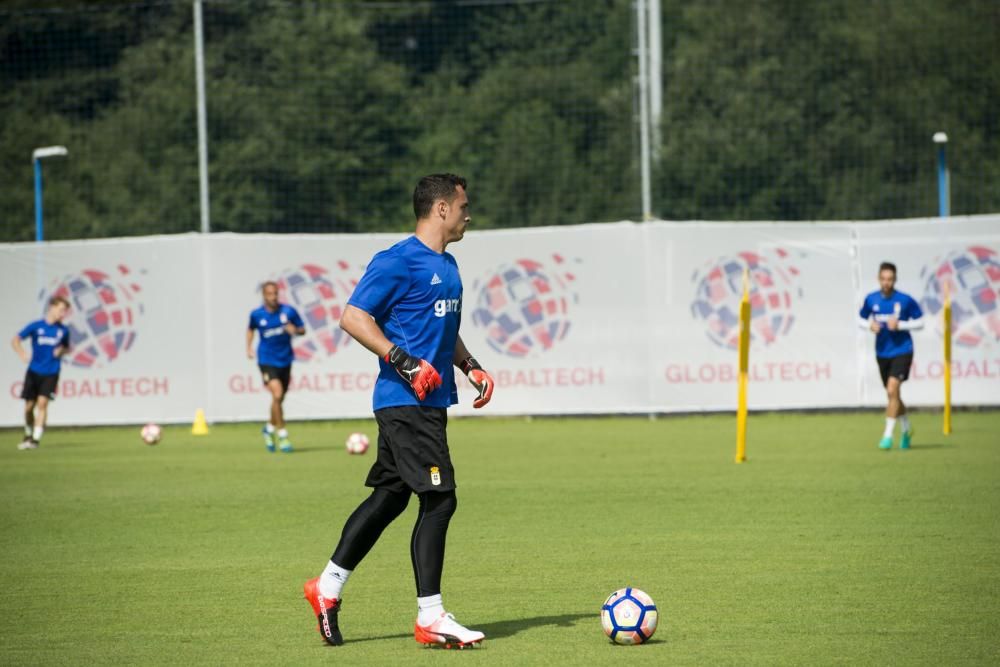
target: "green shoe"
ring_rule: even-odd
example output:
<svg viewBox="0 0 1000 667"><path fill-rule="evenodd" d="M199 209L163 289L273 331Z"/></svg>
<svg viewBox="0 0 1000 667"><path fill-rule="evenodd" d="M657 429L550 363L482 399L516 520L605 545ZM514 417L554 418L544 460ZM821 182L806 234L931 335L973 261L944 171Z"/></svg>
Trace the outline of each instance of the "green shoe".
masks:
<svg viewBox="0 0 1000 667"><path fill-rule="evenodd" d="M279 447L282 453L289 453L293 452L293 447L288 437L279 439Z"/></svg>
<svg viewBox="0 0 1000 667"><path fill-rule="evenodd" d="M275 452L275 444L274 439L272 434L267 431L266 427L262 428L262 433L267 451L271 452Z"/></svg>
<svg viewBox="0 0 1000 667"><path fill-rule="evenodd" d="M880 441L878 447L883 450L888 450L892 448L893 441L891 437L883 437Z"/></svg>
<svg viewBox="0 0 1000 667"><path fill-rule="evenodd" d="M904 432L901 439L900 448L904 450L910 449L911 445L911 440L913 433L912 427L909 432Z"/></svg>

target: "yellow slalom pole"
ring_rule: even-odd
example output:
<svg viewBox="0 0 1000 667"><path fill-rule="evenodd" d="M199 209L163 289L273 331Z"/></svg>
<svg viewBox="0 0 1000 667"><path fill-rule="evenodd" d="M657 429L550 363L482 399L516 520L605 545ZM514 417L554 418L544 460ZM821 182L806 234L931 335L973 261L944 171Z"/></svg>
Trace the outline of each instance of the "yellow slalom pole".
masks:
<svg viewBox="0 0 1000 667"><path fill-rule="evenodd" d="M950 435L952 431L951 422L951 375L952 353L952 308L950 296L950 283L945 281L944 288L943 327L944 331L943 339L944 351L944 371L943 375L944 383L943 434Z"/></svg>
<svg viewBox="0 0 1000 667"><path fill-rule="evenodd" d="M743 277L743 292L740 304L739 327L739 361L738 386L737 439L735 462L741 463L746 461L747 400L747 386L750 326L749 276L748 271L745 267Z"/></svg>

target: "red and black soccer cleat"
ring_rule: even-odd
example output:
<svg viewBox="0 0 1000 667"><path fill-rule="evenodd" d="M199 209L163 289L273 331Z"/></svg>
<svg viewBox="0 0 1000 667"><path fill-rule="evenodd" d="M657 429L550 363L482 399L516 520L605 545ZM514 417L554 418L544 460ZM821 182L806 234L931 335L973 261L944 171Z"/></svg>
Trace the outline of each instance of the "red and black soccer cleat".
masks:
<svg viewBox="0 0 1000 667"><path fill-rule="evenodd" d="M309 601L318 622L318 629L325 642L332 646L338 646L343 644L343 638L338 625L338 613L341 606L341 600L325 598L319 590L318 577L307 581L304 585L304 597Z"/></svg>

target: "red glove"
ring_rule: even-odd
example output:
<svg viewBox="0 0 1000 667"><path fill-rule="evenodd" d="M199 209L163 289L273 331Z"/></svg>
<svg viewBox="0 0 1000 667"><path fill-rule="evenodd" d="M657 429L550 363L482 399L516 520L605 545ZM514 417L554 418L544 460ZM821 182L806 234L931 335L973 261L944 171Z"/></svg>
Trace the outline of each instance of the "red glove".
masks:
<svg viewBox="0 0 1000 667"><path fill-rule="evenodd" d="M495 382L491 375L483 369L474 358L470 357L462 362L460 368L465 373L469 380L479 393L478 397L473 402L473 407L478 409L484 406L490 401L493 391Z"/></svg>
<svg viewBox="0 0 1000 667"><path fill-rule="evenodd" d="M383 359L393 366L397 372L411 387L420 401L422 401L443 383L441 377L431 364L424 360L412 356L398 346L394 345Z"/></svg>

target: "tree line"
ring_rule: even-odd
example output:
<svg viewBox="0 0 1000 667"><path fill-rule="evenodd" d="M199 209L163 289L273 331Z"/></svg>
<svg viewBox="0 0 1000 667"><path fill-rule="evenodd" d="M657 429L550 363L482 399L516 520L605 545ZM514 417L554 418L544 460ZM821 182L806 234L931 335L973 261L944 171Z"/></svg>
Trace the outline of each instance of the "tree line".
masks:
<svg viewBox="0 0 1000 667"><path fill-rule="evenodd" d="M634 7L630 0L510 2L302 2L208 0L203 4L212 228L223 232L358 232L408 229L413 221L408 199L416 178L430 171L453 171L469 177L474 220L478 227L512 227L640 218ZM769 0L736 3L663 0L663 107L652 184L654 214L667 219L770 220L855 219L928 216L936 214L934 131L947 131L954 214L994 212L1000 208L1000 17L995 0L827 0L822 3ZM0 22L0 240L23 241L34 237L32 150L43 145L66 144L70 155L44 161L47 238L81 238L197 230L200 218L192 11L190 2L98 3L7 0Z"/></svg>

